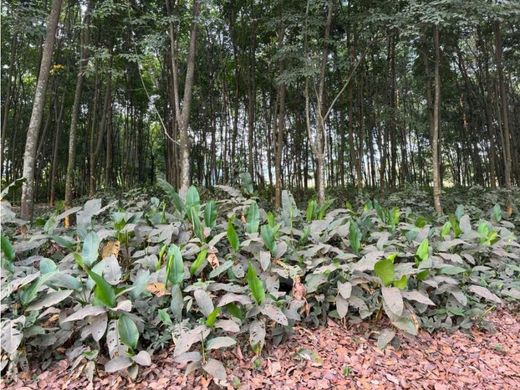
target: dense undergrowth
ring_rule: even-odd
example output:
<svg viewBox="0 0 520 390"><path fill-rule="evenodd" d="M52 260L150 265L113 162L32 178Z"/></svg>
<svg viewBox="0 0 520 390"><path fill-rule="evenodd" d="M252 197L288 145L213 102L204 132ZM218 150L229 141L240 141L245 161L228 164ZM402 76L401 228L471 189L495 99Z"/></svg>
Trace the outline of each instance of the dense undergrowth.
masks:
<svg viewBox="0 0 520 390"><path fill-rule="evenodd" d="M248 192L220 185L221 199L201 202L198 191L192 186L183 201L165 181L160 183L166 196L152 197L140 190L129 191L120 200L94 199L64 212L39 217L31 228L18 219L5 201L2 205L2 259L1 322L2 372L12 376L31 359L38 360L44 368L57 358L69 357L74 368L93 378L97 362L106 361L103 368L109 372L126 369L135 378L140 366L150 365L153 352L175 342L175 361L188 362L187 372L201 369L216 378L225 379L226 371L217 351L239 343L258 355L267 341L279 344L297 322L317 326L329 316L351 322L370 321L381 325L377 343L382 349L394 339L397 331L415 335L419 329L467 329L476 324L484 326L486 314L500 304L517 304L520 299L520 271L519 216L517 208L510 218L502 214L503 193L477 188L452 193L444 207L454 212L441 216L434 215L427 193L412 188L390 195L380 203L363 194L337 208L311 201L300 210L289 191L283 193L283 208L276 213L264 211L262 202ZM74 219L73 228L62 227L66 216Z"/></svg>

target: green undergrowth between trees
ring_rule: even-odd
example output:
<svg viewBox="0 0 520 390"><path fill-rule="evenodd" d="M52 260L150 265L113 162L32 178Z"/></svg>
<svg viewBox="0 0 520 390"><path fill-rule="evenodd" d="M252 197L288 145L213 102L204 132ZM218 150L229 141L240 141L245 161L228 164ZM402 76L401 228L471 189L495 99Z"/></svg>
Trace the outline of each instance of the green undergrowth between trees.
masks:
<svg viewBox="0 0 520 390"><path fill-rule="evenodd" d="M202 202L196 187L191 187L183 200L166 181L158 181L165 196L154 197L138 190L130 191L117 200L92 199L80 206L37 218L31 227L18 220L6 201L2 205L1 371L12 378L32 360L38 360L44 370L52 361L66 357L91 380L101 359L107 372L124 370L135 379L141 366L150 365L153 353L173 343L175 361L188 363L186 373L201 370L214 378L225 380L227 373L218 351L238 344L259 356L266 342L281 343L300 322L311 327L326 323L328 317L355 323L369 321L379 328L378 347L384 348L390 343L398 344L399 333L417 335L419 330L468 329L475 325L486 327L486 315L500 305L517 305L520 300L520 255L518 211L507 217L502 210L503 193L475 187L460 195L465 205L452 206L453 213L436 217L427 201L430 195L411 188L390 195L381 203L361 194L353 204L343 201L343 207L332 209L332 201L322 205L312 200L300 210L289 191L284 191L279 212L265 211L262 202L249 192L225 186L216 186L225 196ZM74 220L73 226L65 229L63 221L68 217Z"/></svg>

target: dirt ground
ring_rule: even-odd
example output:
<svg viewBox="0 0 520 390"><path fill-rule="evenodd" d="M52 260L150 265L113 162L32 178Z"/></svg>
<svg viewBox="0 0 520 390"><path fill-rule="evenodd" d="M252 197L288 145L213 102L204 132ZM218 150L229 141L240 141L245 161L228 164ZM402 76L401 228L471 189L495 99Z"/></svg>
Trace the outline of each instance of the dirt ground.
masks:
<svg viewBox="0 0 520 390"><path fill-rule="evenodd" d="M312 330L296 327L294 336L278 347L267 347L258 362L252 357L244 356L238 347L220 357L226 367L228 378L225 382L216 383L199 370L186 376L184 366L173 361L173 346L154 355L152 365L143 369L135 382L122 375L104 373L100 365L92 383L77 369L71 371L66 360L58 362L42 373L36 371L22 373L17 382L9 384L0 381L0 388L7 389L204 389L210 388L245 389L464 389L520 389L520 313L501 311L490 315L489 319L496 329L490 333L475 329L468 333L456 332L437 332L432 335L422 330L418 337L411 338L399 335L401 341L398 349L390 345L383 351L376 346L377 335L366 324L345 327L329 320L328 326Z"/></svg>

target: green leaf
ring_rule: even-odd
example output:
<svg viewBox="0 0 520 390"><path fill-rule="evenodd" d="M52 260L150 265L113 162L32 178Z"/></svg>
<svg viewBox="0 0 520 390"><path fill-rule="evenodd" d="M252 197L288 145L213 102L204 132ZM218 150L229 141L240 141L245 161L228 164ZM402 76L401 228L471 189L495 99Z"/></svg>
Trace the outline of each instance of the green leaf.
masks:
<svg viewBox="0 0 520 390"><path fill-rule="evenodd" d="M417 279L421 281L425 280L429 275L429 270L425 269L417 274Z"/></svg>
<svg viewBox="0 0 520 390"><path fill-rule="evenodd" d="M440 273L447 275L454 275L466 272L466 269L461 267L449 265L440 269Z"/></svg>
<svg viewBox="0 0 520 390"><path fill-rule="evenodd" d="M136 349L139 336L139 332L137 327L133 320L129 316L122 314L117 322L117 328L120 339L123 343L133 349Z"/></svg>
<svg viewBox="0 0 520 390"><path fill-rule="evenodd" d="M503 216L501 208L499 204L497 204L493 207L492 212L492 214L494 219L496 222L500 222L502 220L502 216Z"/></svg>
<svg viewBox="0 0 520 390"><path fill-rule="evenodd" d="M220 307L216 307L207 317L206 322L206 326L209 327L213 327L216 321L218 316L221 311L221 309Z"/></svg>
<svg viewBox="0 0 520 390"><path fill-rule="evenodd" d="M197 274L204 263L205 262L208 251L207 249L202 249L199 253L196 259L192 264L190 268L190 274L193 275Z"/></svg>
<svg viewBox="0 0 520 390"><path fill-rule="evenodd" d="M26 306L36 298L40 288L56 274L56 271L52 272L42 275L36 280L26 289L21 293L20 300L23 306Z"/></svg>
<svg viewBox="0 0 520 390"><path fill-rule="evenodd" d="M182 215L184 215L185 211L184 203L183 202L181 198L170 183L160 178L157 181L158 186L168 195L175 209Z"/></svg>
<svg viewBox="0 0 520 390"><path fill-rule="evenodd" d="M233 303L230 303L225 306L227 312L233 316L241 320L242 320L246 317L245 316L243 312L237 304Z"/></svg>
<svg viewBox="0 0 520 390"><path fill-rule="evenodd" d="M455 237L457 238L462 234L462 230L460 228L458 221L453 214L448 215L449 221L453 229Z"/></svg>
<svg viewBox="0 0 520 390"><path fill-rule="evenodd" d="M429 242L427 238L425 238L421 243L418 248L416 252L416 256L418 260L416 263L419 264L427 259L428 259L429 253Z"/></svg>
<svg viewBox="0 0 520 390"><path fill-rule="evenodd" d="M1 235L1 251L3 255L6 260L11 261L13 260L15 256L15 252L8 238L2 234Z"/></svg>
<svg viewBox="0 0 520 390"><path fill-rule="evenodd" d="M350 245L356 254L358 254L361 248L361 239L362 237L361 232L357 224L352 220L350 223L349 230L349 237Z"/></svg>
<svg viewBox="0 0 520 390"><path fill-rule="evenodd" d="M192 224L194 232L198 239L203 243L205 242L204 230L200 220L198 212L196 208L195 207L191 207L189 208L188 209L188 216Z"/></svg>
<svg viewBox="0 0 520 390"><path fill-rule="evenodd" d="M379 278L381 279L384 286L389 286L394 280L394 265L391 259L386 258L377 262L374 267L374 271Z"/></svg>
<svg viewBox="0 0 520 390"><path fill-rule="evenodd" d="M262 281L258 277L256 272L251 263L249 262L246 278L247 278L248 285L254 299L258 305L262 304L265 298L265 290Z"/></svg>
<svg viewBox="0 0 520 390"><path fill-rule="evenodd" d="M254 190L252 176L248 172L244 172L240 174L240 180L243 191L248 195L249 195L253 194Z"/></svg>
<svg viewBox="0 0 520 390"><path fill-rule="evenodd" d="M450 232L452 227L451 222L447 221L443 226L440 233L440 237L443 238L447 236Z"/></svg>
<svg viewBox="0 0 520 390"><path fill-rule="evenodd" d="M246 231L249 233L257 233L259 229L260 217L259 209L257 204L258 203L254 202L249 206L247 214L247 220Z"/></svg>
<svg viewBox="0 0 520 390"><path fill-rule="evenodd" d="M396 287L402 290L406 289L407 287L408 279L406 275L404 275L398 280L394 280L393 283L394 287Z"/></svg>
<svg viewBox="0 0 520 390"><path fill-rule="evenodd" d="M215 201L212 200L207 203L205 207L204 214L205 223L206 227L213 228L215 227L217 216L217 207Z"/></svg>
<svg viewBox="0 0 520 390"><path fill-rule="evenodd" d="M158 312L159 319L165 324L168 325L173 325L173 323L166 309L159 309Z"/></svg>
<svg viewBox="0 0 520 390"><path fill-rule="evenodd" d="M269 225L263 225L261 228L261 236L264 243L266 247L271 253L274 256L276 252L276 245L273 228Z"/></svg>
<svg viewBox="0 0 520 390"><path fill-rule="evenodd" d="M306 220L309 224L314 218L316 213L317 203L315 200L310 200L312 201L309 201L306 211Z"/></svg>
<svg viewBox="0 0 520 390"><path fill-rule="evenodd" d="M235 252L238 252L239 248L239 240L233 224L234 218L230 218L228 221L227 226L227 237L230 244L232 248Z"/></svg>
<svg viewBox="0 0 520 390"><path fill-rule="evenodd" d="M169 247L167 255L168 259L166 270L166 279L174 285L181 284L184 278L184 266L182 256L180 249L177 245L173 244Z"/></svg>
<svg viewBox="0 0 520 390"><path fill-rule="evenodd" d="M99 302L108 307L113 308L116 306L116 294L113 287L101 276L89 270L85 270L91 279L95 282L96 286L94 292L95 297Z"/></svg>
<svg viewBox="0 0 520 390"><path fill-rule="evenodd" d="M190 187L187 192L186 199L186 208L188 209L193 208L196 210L197 214L200 212L200 197L198 191L195 186L190 186Z"/></svg>
<svg viewBox="0 0 520 390"><path fill-rule="evenodd" d="M100 240L98 236L95 232L91 232L87 234L84 240L83 245L81 256L85 265L90 268L97 260L99 255L99 250Z"/></svg>

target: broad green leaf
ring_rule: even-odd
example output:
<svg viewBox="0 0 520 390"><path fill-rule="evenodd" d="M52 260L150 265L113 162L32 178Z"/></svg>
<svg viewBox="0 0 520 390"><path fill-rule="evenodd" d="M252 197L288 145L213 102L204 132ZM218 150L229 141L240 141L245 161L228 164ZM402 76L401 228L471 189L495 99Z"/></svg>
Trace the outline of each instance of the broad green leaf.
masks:
<svg viewBox="0 0 520 390"><path fill-rule="evenodd" d="M200 271L203 264L205 263L208 251L207 249L202 249L197 256L196 260L193 262L190 268L190 273L191 275L195 275Z"/></svg>
<svg viewBox="0 0 520 390"><path fill-rule="evenodd" d="M408 282L408 277L405 275L404 275L398 280L394 280L393 283L394 287L396 287L402 290L406 289Z"/></svg>
<svg viewBox="0 0 520 390"><path fill-rule="evenodd" d="M495 204L495 205L492 210L492 214L494 219L496 222L500 222L502 219L503 214L501 208L499 204Z"/></svg>
<svg viewBox="0 0 520 390"><path fill-rule="evenodd" d="M168 195L172 203L177 211L182 215L184 215L185 209L184 204L181 198L170 183L158 177L157 182L158 186Z"/></svg>
<svg viewBox="0 0 520 390"><path fill-rule="evenodd" d="M259 229L260 217L259 209L257 204L258 203L254 202L249 206L247 214L247 220L246 231L249 233L257 233Z"/></svg>
<svg viewBox="0 0 520 390"><path fill-rule="evenodd" d="M462 234L462 230L460 228L458 220L457 220L453 214L448 215L449 221L454 232L455 238L457 238Z"/></svg>
<svg viewBox="0 0 520 390"><path fill-rule="evenodd" d="M349 231L349 237L350 245L353 250L355 253L359 253L361 248L361 241L362 237L361 232L357 224L353 220L350 222Z"/></svg>
<svg viewBox="0 0 520 390"><path fill-rule="evenodd" d="M245 194L249 195L253 194L254 190L253 184L253 180L249 172L244 172L240 174L240 182L243 190Z"/></svg>
<svg viewBox="0 0 520 390"><path fill-rule="evenodd" d="M249 288L251 292L254 299L258 305L261 305L265 299L265 290L262 281L258 277L256 272L250 261L249 266L247 272L247 276L246 276Z"/></svg>
<svg viewBox="0 0 520 390"><path fill-rule="evenodd" d="M203 244L205 241L204 229L201 223L199 215L197 210L195 207L192 207L188 208L188 216L192 224L193 228L193 230L196 236Z"/></svg>
<svg viewBox="0 0 520 390"><path fill-rule="evenodd" d="M166 309L159 309L158 312L158 316L159 318L164 324L169 325L173 325L173 323Z"/></svg>
<svg viewBox="0 0 520 390"><path fill-rule="evenodd" d="M117 322L117 328L120 339L123 343L133 349L136 349L139 336L139 332L137 327L133 320L129 316L122 314Z"/></svg>
<svg viewBox="0 0 520 390"><path fill-rule="evenodd" d="M221 311L221 307L217 307L207 316L206 323L205 323L207 327L213 327L217 319L217 318Z"/></svg>
<svg viewBox="0 0 520 390"><path fill-rule="evenodd" d="M261 228L261 236L265 246L270 251L272 255L275 255L276 251L276 245L274 233L273 228L269 225L263 225Z"/></svg>
<svg viewBox="0 0 520 390"><path fill-rule="evenodd" d="M227 226L227 237L230 244L232 248L235 252L239 252L239 240L233 224L234 218L230 218L228 221Z"/></svg>
<svg viewBox="0 0 520 390"><path fill-rule="evenodd" d="M166 273L166 279L174 285L181 284L184 278L184 266L181 252L178 246L173 243L169 248L167 255L168 260L167 264Z"/></svg>
<svg viewBox="0 0 520 390"><path fill-rule="evenodd" d="M316 213L317 203L315 200L310 200L312 201L309 201L306 211L306 220L309 224L314 218Z"/></svg>
<svg viewBox="0 0 520 390"><path fill-rule="evenodd" d="M379 278L381 279L384 286L389 286L394 280L395 273L393 261L387 258L377 262L374 267L374 271Z"/></svg>
<svg viewBox="0 0 520 390"><path fill-rule="evenodd" d="M200 197L198 191L195 186L190 186L190 187L187 192L186 197L186 209L194 208L197 214L200 212Z"/></svg>
<svg viewBox="0 0 520 390"><path fill-rule="evenodd" d="M418 264L423 261L425 261L429 256L429 242L427 238L425 238L421 243L418 248L416 252L416 256L418 260L415 262Z"/></svg>
<svg viewBox="0 0 520 390"><path fill-rule="evenodd" d="M51 279L56 273L56 271L52 272L42 275L31 284L25 289L23 291L20 297L20 301L24 307L30 303L36 298L39 291L41 287Z"/></svg>
<svg viewBox="0 0 520 390"><path fill-rule="evenodd" d="M15 253L13 247L10 242L8 238L2 234L1 235L1 251L6 260L11 261L15 258Z"/></svg>
<svg viewBox="0 0 520 390"><path fill-rule="evenodd" d="M99 250L100 240L98 236L95 232L91 232L86 235L84 242L81 255L84 263L89 268L97 261L99 254Z"/></svg>
<svg viewBox="0 0 520 390"><path fill-rule="evenodd" d="M113 308L116 306L116 294L113 287L101 276L89 270L86 270L90 278L95 282L95 286L94 295L98 302L108 307Z"/></svg>
<svg viewBox="0 0 520 390"><path fill-rule="evenodd" d="M440 237L443 238L447 236L450 232L452 227L451 222L447 221L443 226L440 233Z"/></svg>
<svg viewBox="0 0 520 390"><path fill-rule="evenodd" d="M213 228L215 227L217 216L217 207L215 201L212 200L207 203L205 207L204 214L205 223L206 227Z"/></svg>

